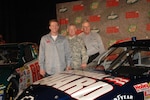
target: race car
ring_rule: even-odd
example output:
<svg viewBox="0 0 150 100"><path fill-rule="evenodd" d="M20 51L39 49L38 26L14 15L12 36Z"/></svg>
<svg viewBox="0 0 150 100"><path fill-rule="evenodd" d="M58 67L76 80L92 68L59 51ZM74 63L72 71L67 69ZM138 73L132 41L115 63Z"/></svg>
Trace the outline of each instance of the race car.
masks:
<svg viewBox="0 0 150 100"><path fill-rule="evenodd" d="M22 91L26 88L31 84L37 80L41 79L39 72L39 67L37 58L38 56L38 48L37 44L29 42L25 42L23 43L11 43L1 44L0 47L0 100L14 100L14 99L18 93L18 92Z"/></svg>
<svg viewBox="0 0 150 100"><path fill-rule="evenodd" d="M20 94L16 100L150 100L150 40L137 40L131 41L133 40L129 41L128 41L115 44L108 48L108 49L104 54L100 55L99 59L97 63L97 66L93 66L93 70L72 70L66 71L43 78L35 82L27 88Z"/></svg>

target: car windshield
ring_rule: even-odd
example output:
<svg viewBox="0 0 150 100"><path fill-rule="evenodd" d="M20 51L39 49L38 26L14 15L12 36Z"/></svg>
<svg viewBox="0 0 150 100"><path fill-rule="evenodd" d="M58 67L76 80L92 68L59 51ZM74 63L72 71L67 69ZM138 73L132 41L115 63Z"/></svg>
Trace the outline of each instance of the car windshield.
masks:
<svg viewBox="0 0 150 100"><path fill-rule="evenodd" d="M148 47L131 48L132 47L113 47L111 48L100 57L99 61L99 65L104 67L106 71L112 72L113 70L118 71L115 69L121 69L121 68L125 71L129 72L128 70L134 69L136 72L135 67L136 69L139 68L143 68L145 70L146 68L150 68L150 51ZM129 69L127 70L123 69L124 68Z"/></svg>
<svg viewBox="0 0 150 100"><path fill-rule="evenodd" d="M110 68L110 67L114 61L115 63L116 61L116 60L122 57L123 57L124 53L127 52L127 49L123 47L119 47L121 48L111 48L106 52L104 52L106 53L102 55L99 61L99 65L105 66L103 67L106 69Z"/></svg>
<svg viewBox="0 0 150 100"><path fill-rule="evenodd" d="M6 48L0 48L0 65L6 64L9 63L17 63L18 62L18 58L19 50L17 47L10 47L8 48L4 47Z"/></svg>

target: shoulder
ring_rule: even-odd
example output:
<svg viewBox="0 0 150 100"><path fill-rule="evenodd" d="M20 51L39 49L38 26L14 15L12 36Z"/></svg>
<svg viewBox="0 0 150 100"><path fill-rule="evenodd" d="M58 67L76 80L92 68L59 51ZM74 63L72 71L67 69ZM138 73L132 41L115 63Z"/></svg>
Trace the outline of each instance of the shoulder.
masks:
<svg viewBox="0 0 150 100"><path fill-rule="evenodd" d="M78 33L78 37L84 37L85 34L83 32L79 34Z"/></svg>
<svg viewBox="0 0 150 100"><path fill-rule="evenodd" d="M40 38L42 39L46 38L50 36L49 33L44 35Z"/></svg>
<svg viewBox="0 0 150 100"><path fill-rule="evenodd" d="M50 35L48 34L46 34L41 37L41 41L44 41L49 40Z"/></svg>
<svg viewBox="0 0 150 100"><path fill-rule="evenodd" d="M92 37L99 38L100 36L100 34L98 33L93 33L92 31L91 36Z"/></svg>

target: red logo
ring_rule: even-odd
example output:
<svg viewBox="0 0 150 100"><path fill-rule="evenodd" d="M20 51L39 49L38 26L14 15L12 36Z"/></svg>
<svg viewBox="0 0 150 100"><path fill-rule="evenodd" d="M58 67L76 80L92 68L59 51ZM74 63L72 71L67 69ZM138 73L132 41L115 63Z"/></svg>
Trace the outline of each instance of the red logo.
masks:
<svg viewBox="0 0 150 100"><path fill-rule="evenodd" d="M46 43L50 43L50 40L47 40Z"/></svg>
<svg viewBox="0 0 150 100"><path fill-rule="evenodd" d="M120 5L119 4L119 0L107 0L106 6L108 7L112 7Z"/></svg>
<svg viewBox="0 0 150 100"><path fill-rule="evenodd" d="M129 18L138 18L139 16L139 12L138 11L134 11L132 12L126 12L126 16L124 17Z"/></svg>
<svg viewBox="0 0 150 100"><path fill-rule="evenodd" d="M81 4L77 5L74 5L72 9L74 11L82 11L84 8L85 7Z"/></svg>

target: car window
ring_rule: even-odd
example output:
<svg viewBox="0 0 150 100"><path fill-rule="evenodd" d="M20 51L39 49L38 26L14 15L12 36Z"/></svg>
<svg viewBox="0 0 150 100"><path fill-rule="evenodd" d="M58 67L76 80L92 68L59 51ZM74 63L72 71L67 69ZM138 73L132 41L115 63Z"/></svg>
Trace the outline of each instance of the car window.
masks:
<svg viewBox="0 0 150 100"><path fill-rule="evenodd" d="M18 61L19 52L18 48L0 48L0 64L11 63L17 63Z"/></svg>
<svg viewBox="0 0 150 100"><path fill-rule="evenodd" d="M141 51L141 64L150 65L150 51Z"/></svg>
<svg viewBox="0 0 150 100"><path fill-rule="evenodd" d="M22 59L24 63L26 63L31 61L36 58L37 58L38 54L38 48L36 44L32 44L30 45L26 45L24 48L23 55Z"/></svg>
<svg viewBox="0 0 150 100"><path fill-rule="evenodd" d="M141 50L129 50L131 51L128 51L132 53L127 53L126 56L128 56L121 59L123 60L124 58L124 63L123 61L122 66L145 66L150 67L150 51L145 50L147 51Z"/></svg>
<svg viewBox="0 0 150 100"><path fill-rule="evenodd" d="M112 50L111 50L106 54L105 55L102 59L101 61L101 65L103 65L105 69L109 68L112 64L112 63L116 63L113 61L117 61L115 60L118 59L123 56L124 52L128 51L127 50L125 47L122 47L118 48L114 48L116 49L112 48ZM120 58L120 60L121 60L121 59Z"/></svg>
<svg viewBox="0 0 150 100"><path fill-rule="evenodd" d="M30 46L26 46L24 49L24 58L26 62L28 62L34 59L32 55L31 49Z"/></svg>

